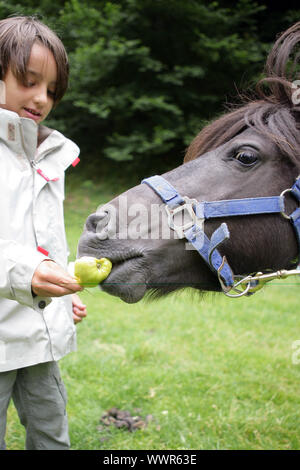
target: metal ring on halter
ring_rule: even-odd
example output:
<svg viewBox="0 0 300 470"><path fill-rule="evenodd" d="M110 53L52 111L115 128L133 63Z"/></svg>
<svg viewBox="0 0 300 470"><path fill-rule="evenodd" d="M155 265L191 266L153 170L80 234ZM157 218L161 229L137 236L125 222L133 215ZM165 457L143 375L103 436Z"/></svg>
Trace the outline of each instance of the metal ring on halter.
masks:
<svg viewBox="0 0 300 470"><path fill-rule="evenodd" d="M197 199L191 199L185 196L181 198L184 200L184 204L179 205L175 208L171 208L167 205L165 205L165 209L167 213L168 219L168 224L170 228L175 231L180 239L185 238L185 231L190 228L194 226L197 228L203 229L204 219L197 216L195 212L194 207L197 202ZM186 211L185 215L189 214L188 215L190 219L181 225L176 224L174 219L177 214L181 214L184 220L184 211Z"/></svg>
<svg viewBox="0 0 300 470"><path fill-rule="evenodd" d="M286 193L291 192L292 192L292 188L287 188L289 189L285 189L280 195L280 198L284 196ZM282 211L280 212L283 217L288 220L289 220L292 218L288 215L283 211Z"/></svg>
<svg viewBox="0 0 300 470"><path fill-rule="evenodd" d="M226 286L223 281L220 273L226 261L226 257L224 255L222 261L222 262L217 271L217 276L224 294L229 297L235 298L240 297L247 294L251 286L250 280L251 276L250 275L243 278L235 284L232 286ZM239 291L236 287L248 280L249 277L249 281L243 291ZM232 290L239 293L235 294L232 294L228 293Z"/></svg>
<svg viewBox="0 0 300 470"><path fill-rule="evenodd" d="M242 279L233 286L231 289L238 293L236 294L231 294L228 292L224 292L225 295L232 298L236 298L241 297L248 294L249 290L250 290L251 284L250 279L249 281L245 287L244 290L240 291L237 288L239 285L245 283L246 280L247 282L248 277L250 278L251 276L247 276L246 278Z"/></svg>
<svg viewBox="0 0 300 470"><path fill-rule="evenodd" d="M234 298L238 298L248 294L248 292L250 288L250 282L245 289L246 290L242 291L238 294L232 294L225 292L224 293L227 297Z"/></svg>

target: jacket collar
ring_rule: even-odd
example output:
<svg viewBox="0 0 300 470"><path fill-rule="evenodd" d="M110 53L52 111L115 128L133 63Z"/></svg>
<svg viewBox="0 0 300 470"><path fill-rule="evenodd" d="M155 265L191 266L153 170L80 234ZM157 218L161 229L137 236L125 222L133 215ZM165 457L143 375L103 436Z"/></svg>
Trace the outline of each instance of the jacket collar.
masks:
<svg viewBox="0 0 300 470"><path fill-rule="evenodd" d="M19 117L17 113L0 108L0 141L2 141L14 152L18 154L25 152L26 156L30 160L40 161L49 153L67 143L70 151L66 154L60 155L61 163L65 168L69 166L79 153L78 147L71 141L58 131L50 129L44 126L38 126L32 119Z"/></svg>
<svg viewBox="0 0 300 470"><path fill-rule="evenodd" d="M38 146L40 146L43 141L47 139L47 138L53 131L53 129L51 129L45 126L41 125L39 125L38 134Z"/></svg>
<svg viewBox="0 0 300 470"><path fill-rule="evenodd" d="M30 160L35 153L37 148L38 125L32 120L27 118L20 118L17 113L8 110L0 109L0 139L5 142L6 145L14 151L19 153L24 151Z"/></svg>

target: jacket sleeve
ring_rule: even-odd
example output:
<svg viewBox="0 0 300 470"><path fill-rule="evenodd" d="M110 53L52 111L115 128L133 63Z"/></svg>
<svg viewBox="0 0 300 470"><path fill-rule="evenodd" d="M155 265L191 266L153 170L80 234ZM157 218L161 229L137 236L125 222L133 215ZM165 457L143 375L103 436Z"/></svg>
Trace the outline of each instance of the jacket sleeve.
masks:
<svg viewBox="0 0 300 470"><path fill-rule="evenodd" d="M9 299L14 300L23 305L31 307L37 310L41 310L40 305L41 297L33 297L31 287L32 278L36 269L41 262L49 258L30 247L22 245L14 241L0 239L0 296ZM51 302L51 298L43 298L44 303L44 307Z"/></svg>

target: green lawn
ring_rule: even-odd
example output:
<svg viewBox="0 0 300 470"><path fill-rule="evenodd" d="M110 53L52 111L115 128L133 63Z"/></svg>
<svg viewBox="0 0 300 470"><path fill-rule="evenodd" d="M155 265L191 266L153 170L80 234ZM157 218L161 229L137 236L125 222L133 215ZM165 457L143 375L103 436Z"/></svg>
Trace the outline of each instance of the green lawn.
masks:
<svg viewBox="0 0 300 470"><path fill-rule="evenodd" d="M72 449L300 449L299 408L300 357L292 344L300 338L298 311L299 279L273 282L251 298L229 299L222 295L208 295L202 299L188 290L151 303L142 302L132 305L128 305L95 289L83 292L80 296L88 306L89 317L78 326L78 351L64 358L60 363L63 378L68 390L68 410ZM66 223L72 258L76 252L76 243L87 215L118 192L118 186L103 182L96 184L90 181L80 186L74 178L68 185L69 193L66 202ZM100 418L112 406L144 417L150 414L154 417L147 427L133 432L113 427L98 430ZM14 408L10 405L7 438L8 449L22 449L24 445L24 432L18 421Z"/></svg>

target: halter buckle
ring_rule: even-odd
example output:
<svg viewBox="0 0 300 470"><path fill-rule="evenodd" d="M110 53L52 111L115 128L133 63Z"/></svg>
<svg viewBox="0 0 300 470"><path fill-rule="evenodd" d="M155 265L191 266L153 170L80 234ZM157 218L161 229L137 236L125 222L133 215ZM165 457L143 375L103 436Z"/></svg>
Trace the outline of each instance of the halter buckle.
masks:
<svg viewBox="0 0 300 470"><path fill-rule="evenodd" d="M203 229L204 218L199 218L196 214L194 210L193 206L199 202L195 199L191 199L185 196L181 198L184 200L184 204L182 204L173 209L166 205L165 208L168 218L168 224L171 229L176 232L179 239L185 238L184 232L195 225L197 226L197 228ZM178 224L178 218L182 218L181 219ZM190 219L186 221L187 217ZM177 219L175 222L175 218Z"/></svg>
<svg viewBox="0 0 300 470"><path fill-rule="evenodd" d="M280 195L280 197L284 202L284 198L287 193L292 193L293 195L293 188L287 188L289 189L285 189ZM291 215L286 214L285 210L281 211L281 214L285 219L290 220L291 220ZM300 202L298 199L298 209L300 206ZM283 205L284 207L284 204Z"/></svg>

